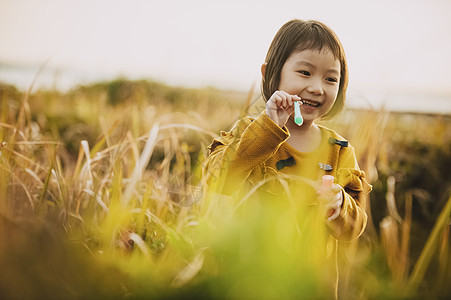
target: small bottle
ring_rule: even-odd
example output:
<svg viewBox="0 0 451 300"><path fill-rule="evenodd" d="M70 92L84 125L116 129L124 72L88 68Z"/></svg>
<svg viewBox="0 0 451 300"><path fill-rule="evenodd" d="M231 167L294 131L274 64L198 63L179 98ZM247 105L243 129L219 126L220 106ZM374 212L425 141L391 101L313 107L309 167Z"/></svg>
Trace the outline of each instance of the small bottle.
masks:
<svg viewBox="0 0 451 300"><path fill-rule="evenodd" d="M333 186L334 178L334 176L330 175L323 175L322 178L321 188L320 189L321 193L325 192Z"/></svg>
<svg viewBox="0 0 451 300"><path fill-rule="evenodd" d="M334 176L328 175L323 175L320 189L320 194L322 198L323 196L323 201L331 196L329 193L330 193L330 188L332 188L334 180ZM331 217L335 211L334 209L327 209L329 210L325 211L325 214L327 218ZM323 205L326 205L326 203L323 203Z"/></svg>

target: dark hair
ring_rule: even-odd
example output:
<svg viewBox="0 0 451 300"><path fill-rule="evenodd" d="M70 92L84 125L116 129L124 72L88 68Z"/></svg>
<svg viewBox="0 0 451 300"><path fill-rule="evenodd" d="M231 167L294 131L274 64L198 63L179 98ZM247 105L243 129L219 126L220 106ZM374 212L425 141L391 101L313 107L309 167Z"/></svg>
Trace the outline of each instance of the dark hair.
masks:
<svg viewBox="0 0 451 300"><path fill-rule="evenodd" d="M339 60L340 64L340 77L339 88L336 100L332 108L322 117L325 119L333 117L343 109L346 97L346 91L348 83L348 72L347 63L343 47L336 34L326 25L318 21L312 20L307 21L295 19L284 24L276 34L269 48L265 61L266 67L262 81L262 94L266 102L278 88L282 69L286 61L294 51L313 50L321 51L327 49L331 51L335 59Z"/></svg>

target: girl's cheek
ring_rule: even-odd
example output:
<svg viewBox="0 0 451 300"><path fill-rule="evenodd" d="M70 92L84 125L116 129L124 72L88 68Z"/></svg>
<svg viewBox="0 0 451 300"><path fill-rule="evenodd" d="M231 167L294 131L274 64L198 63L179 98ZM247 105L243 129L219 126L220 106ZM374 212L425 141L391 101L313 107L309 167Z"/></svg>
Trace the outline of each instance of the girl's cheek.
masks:
<svg viewBox="0 0 451 300"><path fill-rule="evenodd" d="M334 101L335 101L338 95L338 88L334 88L329 91L330 95L334 95L333 96Z"/></svg>

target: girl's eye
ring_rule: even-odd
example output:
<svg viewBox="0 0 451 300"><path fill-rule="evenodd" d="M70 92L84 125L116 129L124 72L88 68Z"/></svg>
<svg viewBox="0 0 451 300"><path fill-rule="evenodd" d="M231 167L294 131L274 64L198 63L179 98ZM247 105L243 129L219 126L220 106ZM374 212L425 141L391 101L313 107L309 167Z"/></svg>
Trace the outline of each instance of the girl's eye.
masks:
<svg viewBox="0 0 451 300"><path fill-rule="evenodd" d="M298 73L299 73L306 76L310 76L310 72L306 71L298 71Z"/></svg>
<svg viewBox="0 0 451 300"><path fill-rule="evenodd" d="M338 79L333 77L328 78L326 80L330 82L334 82L334 83L338 82Z"/></svg>

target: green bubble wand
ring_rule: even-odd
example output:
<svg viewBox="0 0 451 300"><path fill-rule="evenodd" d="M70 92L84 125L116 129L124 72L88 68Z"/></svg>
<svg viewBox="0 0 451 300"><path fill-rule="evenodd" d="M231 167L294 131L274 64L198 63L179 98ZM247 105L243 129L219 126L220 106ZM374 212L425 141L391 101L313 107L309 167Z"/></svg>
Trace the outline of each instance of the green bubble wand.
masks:
<svg viewBox="0 0 451 300"><path fill-rule="evenodd" d="M297 125L300 126L303 124L303 118L300 110L300 106L301 102L303 104L302 100L298 101L295 101L294 104L294 109L295 115L294 120Z"/></svg>

